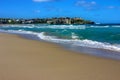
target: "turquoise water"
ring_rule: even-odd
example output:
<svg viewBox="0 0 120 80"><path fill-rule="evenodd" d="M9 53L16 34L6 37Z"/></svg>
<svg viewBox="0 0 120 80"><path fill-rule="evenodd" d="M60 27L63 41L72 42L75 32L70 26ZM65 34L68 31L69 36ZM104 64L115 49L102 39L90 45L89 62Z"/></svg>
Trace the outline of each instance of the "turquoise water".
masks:
<svg viewBox="0 0 120 80"><path fill-rule="evenodd" d="M30 34L27 36L31 35L35 37L39 40L42 40L57 43L69 45L73 47L77 47L79 50L79 47L93 48L98 49L102 49L106 50L115 51L116 53L120 53L120 25L49 25L43 24L45 25L35 24L27 24L25 25L2 25L0 26L0 30L1 32L5 32L21 34ZM33 38L32 36L31 38Z"/></svg>

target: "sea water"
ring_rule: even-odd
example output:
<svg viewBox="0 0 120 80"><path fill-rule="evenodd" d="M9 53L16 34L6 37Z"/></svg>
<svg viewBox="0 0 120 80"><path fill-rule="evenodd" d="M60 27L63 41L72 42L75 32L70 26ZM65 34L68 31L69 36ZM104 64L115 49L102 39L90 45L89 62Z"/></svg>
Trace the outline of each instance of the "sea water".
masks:
<svg viewBox="0 0 120 80"><path fill-rule="evenodd" d="M1 25L0 27L0 31L3 32L18 34L19 34L26 37L30 39L44 40L45 41L56 43L63 45L68 49L76 51L79 51L87 54L104 57L109 58L116 59L120 60L120 25L110 25L108 24L104 25L98 24L100 25L57 25L39 24L23 24L21 25Z"/></svg>

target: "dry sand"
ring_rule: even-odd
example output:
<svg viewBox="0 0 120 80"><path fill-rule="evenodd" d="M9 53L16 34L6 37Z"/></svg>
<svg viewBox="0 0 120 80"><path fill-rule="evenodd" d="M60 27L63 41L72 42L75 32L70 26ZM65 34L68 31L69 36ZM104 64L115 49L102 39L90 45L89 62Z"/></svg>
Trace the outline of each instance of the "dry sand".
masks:
<svg viewBox="0 0 120 80"><path fill-rule="evenodd" d="M120 61L107 59L90 56L68 51L60 47L55 44L48 43L37 41L29 40L21 38L15 35L6 34L2 34L1 32L0 37L0 80L120 80Z"/></svg>

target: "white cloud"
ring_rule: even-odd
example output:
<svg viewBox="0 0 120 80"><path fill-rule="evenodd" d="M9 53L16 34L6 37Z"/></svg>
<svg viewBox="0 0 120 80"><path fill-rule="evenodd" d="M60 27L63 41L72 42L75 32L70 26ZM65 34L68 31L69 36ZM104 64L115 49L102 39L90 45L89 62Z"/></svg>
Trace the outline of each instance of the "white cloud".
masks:
<svg viewBox="0 0 120 80"><path fill-rule="evenodd" d="M120 10L120 7L118 6L108 6L105 8L110 9L115 9Z"/></svg>
<svg viewBox="0 0 120 80"><path fill-rule="evenodd" d="M78 1L77 1L75 5L78 6L82 7L86 9L95 9L97 5L98 4L94 1L90 1L80 0Z"/></svg>
<svg viewBox="0 0 120 80"><path fill-rule="evenodd" d="M97 2L94 1L90 2L92 5L96 5L96 3Z"/></svg>
<svg viewBox="0 0 120 80"><path fill-rule="evenodd" d="M109 6L106 8L111 9L118 8L114 6L113 6Z"/></svg>
<svg viewBox="0 0 120 80"><path fill-rule="evenodd" d="M32 0L35 2L48 2L53 0Z"/></svg>
<svg viewBox="0 0 120 80"><path fill-rule="evenodd" d="M40 13L42 11L38 10L33 11L36 13Z"/></svg>
<svg viewBox="0 0 120 80"><path fill-rule="evenodd" d="M116 7L114 6L108 6L109 9L114 9Z"/></svg>
<svg viewBox="0 0 120 80"><path fill-rule="evenodd" d="M62 1L60 0L33 0L33 2L47 2L58 1Z"/></svg>
<svg viewBox="0 0 120 80"><path fill-rule="evenodd" d="M99 9L104 10L108 9L111 10L113 9L120 10L120 6L110 5L106 6L108 5L105 6L97 4L98 3L94 1L82 0L78 0L75 4L75 5L80 7L86 10L101 10Z"/></svg>
<svg viewBox="0 0 120 80"><path fill-rule="evenodd" d="M77 6L88 7L96 5L96 2L94 1L88 2L84 0L81 0L77 2L76 3Z"/></svg>

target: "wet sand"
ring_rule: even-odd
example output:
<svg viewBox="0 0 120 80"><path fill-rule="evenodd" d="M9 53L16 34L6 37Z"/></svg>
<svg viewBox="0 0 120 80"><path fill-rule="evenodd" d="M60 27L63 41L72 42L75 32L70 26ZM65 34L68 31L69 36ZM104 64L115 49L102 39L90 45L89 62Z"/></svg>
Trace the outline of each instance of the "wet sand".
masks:
<svg viewBox="0 0 120 80"><path fill-rule="evenodd" d="M20 38L20 37L15 35L5 34L0 33L0 80L120 80L120 62L119 60L115 60L102 58L86 55L66 50L55 44L31 40Z"/></svg>

